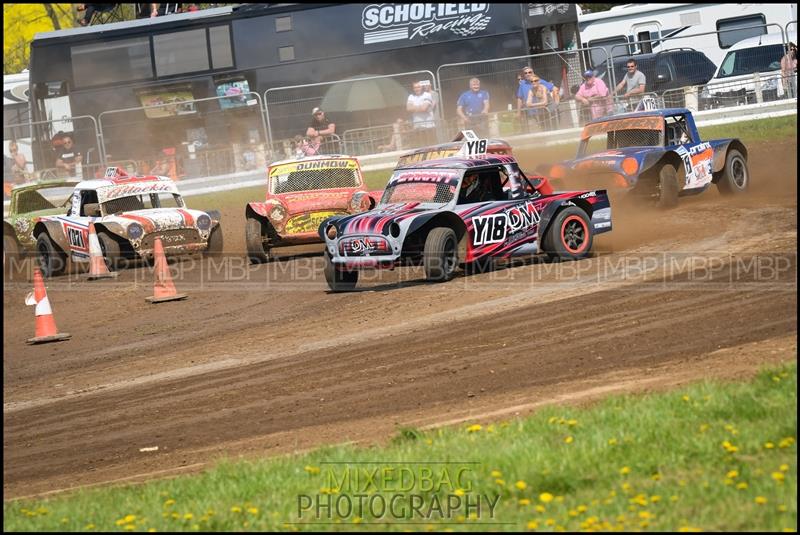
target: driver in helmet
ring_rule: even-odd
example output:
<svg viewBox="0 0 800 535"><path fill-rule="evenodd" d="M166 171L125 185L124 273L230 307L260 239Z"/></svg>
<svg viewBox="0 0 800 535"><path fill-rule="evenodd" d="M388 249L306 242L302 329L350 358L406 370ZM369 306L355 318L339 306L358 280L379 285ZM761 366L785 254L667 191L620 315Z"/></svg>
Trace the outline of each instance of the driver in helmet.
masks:
<svg viewBox="0 0 800 535"><path fill-rule="evenodd" d="M481 202L483 195L483 189L479 178L479 174L475 172L472 172L465 175L462 182L461 197L463 203L468 203Z"/></svg>

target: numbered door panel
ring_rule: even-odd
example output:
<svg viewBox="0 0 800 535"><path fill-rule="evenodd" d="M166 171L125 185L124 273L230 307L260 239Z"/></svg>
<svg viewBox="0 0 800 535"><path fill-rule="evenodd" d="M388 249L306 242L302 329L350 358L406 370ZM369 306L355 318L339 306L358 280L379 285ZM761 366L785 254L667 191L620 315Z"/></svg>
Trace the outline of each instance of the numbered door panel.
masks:
<svg viewBox="0 0 800 535"><path fill-rule="evenodd" d="M65 235L70 248L70 252L74 259L79 260L84 260L89 258L89 251L88 225L74 221L61 220Z"/></svg>
<svg viewBox="0 0 800 535"><path fill-rule="evenodd" d="M522 199L517 201L494 202L479 209L468 211L462 216L466 221L468 233L467 262L490 256L499 257L535 253L538 229L542 205L530 199Z"/></svg>

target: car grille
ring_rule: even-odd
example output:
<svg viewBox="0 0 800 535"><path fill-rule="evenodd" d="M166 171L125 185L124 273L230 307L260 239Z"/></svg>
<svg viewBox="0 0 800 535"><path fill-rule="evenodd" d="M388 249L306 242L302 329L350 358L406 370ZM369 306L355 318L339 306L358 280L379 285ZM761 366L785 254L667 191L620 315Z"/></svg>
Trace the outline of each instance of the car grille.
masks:
<svg viewBox="0 0 800 535"><path fill-rule="evenodd" d="M387 240L381 237L373 236L366 236L355 238L346 238L339 242L339 253L344 256L356 257L357 256L383 256L391 253L391 249Z"/></svg>
<svg viewBox="0 0 800 535"><path fill-rule="evenodd" d="M310 232L317 232L320 226L324 220L332 216L343 214L345 212L327 211L319 211L296 215L290 218L287 222L284 229L284 234L294 234Z"/></svg>
<svg viewBox="0 0 800 535"><path fill-rule="evenodd" d="M146 250L153 249L156 237L160 237L164 247L177 246L201 242L197 229L179 229L177 230L168 230L155 232L145 235L142 241L141 248Z"/></svg>

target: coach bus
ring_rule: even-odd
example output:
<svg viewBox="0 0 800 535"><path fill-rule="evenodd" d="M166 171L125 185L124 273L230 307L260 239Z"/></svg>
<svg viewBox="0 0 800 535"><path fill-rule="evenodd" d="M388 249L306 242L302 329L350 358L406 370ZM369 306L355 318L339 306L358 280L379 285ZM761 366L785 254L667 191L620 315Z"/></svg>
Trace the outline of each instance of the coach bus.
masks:
<svg viewBox="0 0 800 535"><path fill-rule="evenodd" d="M168 101L179 102L222 95L230 87L263 95L266 89L340 80L355 76L391 74L436 69L440 64L517 56L577 46L577 12L574 4L305 4L239 5L145 19L36 34L31 46L32 115L39 121L52 115L51 109L68 107L69 115L98 117L102 112ZM209 146L235 143L239 137L264 143L256 120L246 104L221 108L219 102L211 101L146 115L145 119L130 121L131 113L104 115L103 130L110 124L113 133L105 138L109 158L133 157L201 138ZM306 130L312 104L302 124L278 118L270 125L274 137L281 139ZM379 110L387 124L406 114L404 100L394 108ZM357 120L345 113L336 113L337 131L342 131Z"/></svg>
<svg viewBox="0 0 800 535"><path fill-rule="evenodd" d="M727 51L734 43L746 38L769 33L779 33L778 27L768 24L776 24L782 28L790 21L797 20L797 4L660 4L623 4L602 12L578 14L580 37L584 46L604 48L610 54L613 46L615 55L626 49L618 45L627 45L628 54L657 52L663 49L684 47L688 46L704 52L715 65L719 66ZM721 32L692 37L690 43L685 40L657 41L666 38L702 34L707 32ZM606 59L602 52L592 52L592 65L598 65Z"/></svg>

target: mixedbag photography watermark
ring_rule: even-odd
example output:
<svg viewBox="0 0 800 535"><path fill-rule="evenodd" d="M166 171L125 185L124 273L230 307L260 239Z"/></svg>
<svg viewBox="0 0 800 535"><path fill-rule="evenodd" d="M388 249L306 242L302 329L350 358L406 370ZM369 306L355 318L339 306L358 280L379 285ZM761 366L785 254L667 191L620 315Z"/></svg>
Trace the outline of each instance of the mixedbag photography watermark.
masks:
<svg viewBox="0 0 800 535"><path fill-rule="evenodd" d="M321 485L318 492L297 495L296 512L298 523L334 523L341 522L388 523L441 522L460 523L468 519L473 522L495 520L500 495L477 492L473 484L474 471L479 463L468 462L422 463L337 463L323 463L320 468L306 467L306 471L317 477Z"/></svg>

